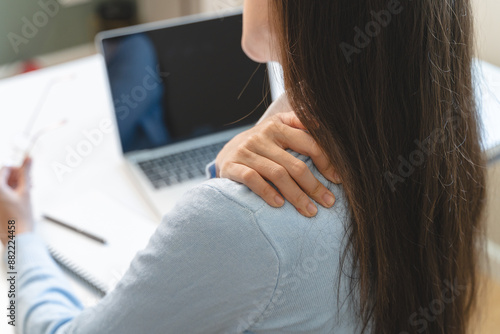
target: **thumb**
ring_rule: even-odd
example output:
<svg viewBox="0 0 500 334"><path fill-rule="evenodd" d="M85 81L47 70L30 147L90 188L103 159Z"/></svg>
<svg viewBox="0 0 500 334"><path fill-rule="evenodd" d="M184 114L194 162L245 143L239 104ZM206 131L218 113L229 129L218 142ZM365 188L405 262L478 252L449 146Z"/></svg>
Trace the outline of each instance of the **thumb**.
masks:
<svg viewBox="0 0 500 334"><path fill-rule="evenodd" d="M32 163L32 158L28 156L26 156L21 167L21 168L26 169L29 171L30 171Z"/></svg>
<svg viewBox="0 0 500 334"><path fill-rule="evenodd" d="M23 190L28 187L29 189L30 181L31 177L30 176L32 163L32 159L30 157L26 157L24 160L22 165L20 169L19 182L19 190Z"/></svg>
<svg viewBox="0 0 500 334"><path fill-rule="evenodd" d="M290 112L278 114L281 120L284 124L294 128L305 130L307 130L305 127L293 111Z"/></svg>

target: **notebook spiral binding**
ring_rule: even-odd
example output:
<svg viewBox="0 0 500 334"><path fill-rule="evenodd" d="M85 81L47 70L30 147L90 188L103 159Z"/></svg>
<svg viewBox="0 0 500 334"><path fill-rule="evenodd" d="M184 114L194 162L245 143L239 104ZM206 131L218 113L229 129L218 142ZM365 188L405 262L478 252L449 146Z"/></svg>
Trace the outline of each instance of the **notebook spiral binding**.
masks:
<svg viewBox="0 0 500 334"><path fill-rule="evenodd" d="M108 287L105 283L98 279L93 276L77 265L72 261L56 250L56 249L49 245L47 245L49 252L54 260L61 266L68 270L91 287L104 296L108 292Z"/></svg>

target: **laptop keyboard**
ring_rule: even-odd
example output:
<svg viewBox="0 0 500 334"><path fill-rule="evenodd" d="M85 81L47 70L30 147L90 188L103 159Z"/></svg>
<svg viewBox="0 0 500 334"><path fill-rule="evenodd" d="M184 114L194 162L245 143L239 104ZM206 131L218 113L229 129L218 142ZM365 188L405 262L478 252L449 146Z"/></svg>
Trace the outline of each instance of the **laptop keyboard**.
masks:
<svg viewBox="0 0 500 334"><path fill-rule="evenodd" d="M186 181L204 176L206 165L215 159L218 153L228 141L226 141L182 152L138 163L139 166L153 185L155 189L159 189Z"/></svg>

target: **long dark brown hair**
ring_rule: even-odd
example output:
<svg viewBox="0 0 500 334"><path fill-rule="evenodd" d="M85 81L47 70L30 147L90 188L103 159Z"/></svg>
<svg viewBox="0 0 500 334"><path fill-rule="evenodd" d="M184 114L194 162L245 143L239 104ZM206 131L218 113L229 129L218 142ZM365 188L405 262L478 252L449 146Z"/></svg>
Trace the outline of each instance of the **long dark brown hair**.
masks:
<svg viewBox="0 0 500 334"><path fill-rule="evenodd" d="M485 193L485 162L481 150L472 76L473 39L471 5L468 0L271 0L271 20L277 40L280 61L283 66L286 92L297 115L325 152L341 177L351 216L346 228L347 247L342 255L342 264L349 280L360 319L360 331L375 333L444 333L461 334L467 331L477 298L478 247L481 242L481 218Z"/></svg>

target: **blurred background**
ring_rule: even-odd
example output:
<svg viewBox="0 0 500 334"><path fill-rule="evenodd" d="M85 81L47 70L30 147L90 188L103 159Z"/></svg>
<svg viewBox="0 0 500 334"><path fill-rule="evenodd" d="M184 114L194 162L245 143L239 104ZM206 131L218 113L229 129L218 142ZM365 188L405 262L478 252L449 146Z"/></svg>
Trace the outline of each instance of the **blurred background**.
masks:
<svg viewBox="0 0 500 334"><path fill-rule="evenodd" d="M204 12L217 12L223 15L225 11L233 9L242 5L244 0L0 0L0 79L11 77L23 73L63 63L95 54L94 36L100 31ZM474 7L477 49L476 56L480 59L500 67L500 0L471 0ZM488 237L496 247L496 254L500 254L500 167L500 161L488 168L488 188L489 194L487 214ZM500 324L500 283L492 283L493 288L488 288L488 298L480 302L489 312L488 318L493 321L485 322L480 333L498 333ZM7 100L20 103L23 91ZM500 279L500 255L496 259L497 280ZM124 192L133 191L124 186L118 189ZM7 108L2 108L2 114L7 115ZM6 291L3 287L0 280L0 291ZM5 333L2 327L4 321L0 325L0 332ZM496 81L495 86L500 88L500 82ZM50 184L51 180L46 179L46 184ZM95 159L102 157L96 153ZM68 189L73 185L69 182ZM60 153L54 152L54 156Z"/></svg>
<svg viewBox="0 0 500 334"><path fill-rule="evenodd" d="M0 36L6 36L0 39L0 79L26 72L87 56L96 53L94 42L95 34L100 31L141 23L145 23L203 12L220 12L243 5L243 0L0 0Z"/></svg>
<svg viewBox="0 0 500 334"><path fill-rule="evenodd" d="M500 0L472 0L474 7L476 26L476 35L478 47L477 54L478 58L489 62L498 66L500 66L500 41L499 37L500 31Z"/></svg>
<svg viewBox="0 0 500 334"><path fill-rule="evenodd" d="M222 11L243 5L243 0L1 0L0 5L0 35L6 36L0 40L0 79L21 73L87 56L96 53L93 40L96 33L103 30L203 12ZM478 45L477 54L479 58L500 66L500 45L498 37L500 30L500 0L472 0L475 8L477 41Z"/></svg>

